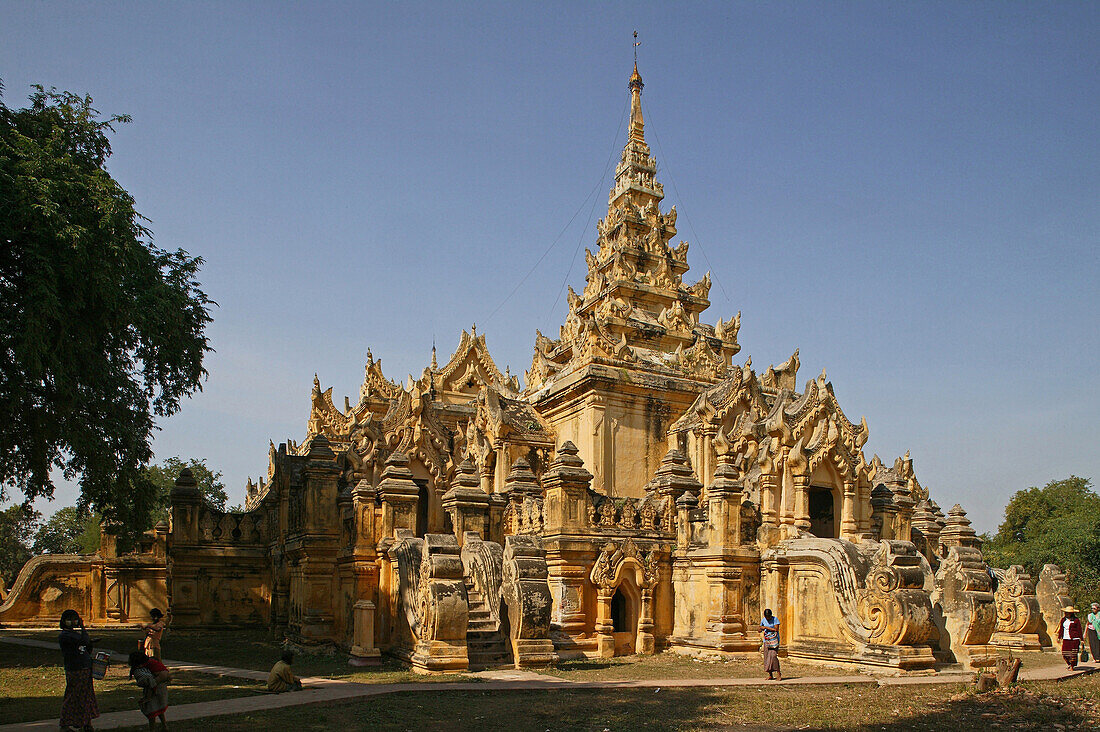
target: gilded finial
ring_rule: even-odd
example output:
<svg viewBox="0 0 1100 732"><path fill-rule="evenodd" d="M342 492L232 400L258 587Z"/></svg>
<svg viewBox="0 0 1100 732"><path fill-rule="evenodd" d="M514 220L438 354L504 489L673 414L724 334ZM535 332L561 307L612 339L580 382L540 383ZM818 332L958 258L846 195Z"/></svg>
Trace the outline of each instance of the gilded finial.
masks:
<svg viewBox="0 0 1100 732"><path fill-rule="evenodd" d="M629 87L633 92L636 89L640 92L643 86L642 79L638 71L637 64L637 47L642 44L637 40L638 34L636 30L634 32L634 65L633 72L630 78Z"/></svg>

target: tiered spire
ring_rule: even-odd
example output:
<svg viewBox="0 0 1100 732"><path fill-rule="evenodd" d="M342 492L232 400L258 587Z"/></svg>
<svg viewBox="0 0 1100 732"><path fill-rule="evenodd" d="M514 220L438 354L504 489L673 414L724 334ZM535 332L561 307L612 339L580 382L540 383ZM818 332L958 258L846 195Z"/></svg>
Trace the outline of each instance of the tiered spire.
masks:
<svg viewBox="0 0 1100 732"><path fill-rule="evenodd" d="M527 386L536 389L555 373L595 360L621 367L634 367L683 375L709 382L723 378L733 355L738 351L736 327L701 325L698 315L709 306L710 275L687 287L681 277L688 271L686 241L672 248L668 243L676 234L676 208L662 214L663 187L656 179L657 165L645 140L641 96L644 85L636 63L627 85L632 96L628 135L609 195L608 215L598 222L598 253L586 250L587 272L585 289L579 295L569 288L569 314L556 341L539 335Z"/></svg>

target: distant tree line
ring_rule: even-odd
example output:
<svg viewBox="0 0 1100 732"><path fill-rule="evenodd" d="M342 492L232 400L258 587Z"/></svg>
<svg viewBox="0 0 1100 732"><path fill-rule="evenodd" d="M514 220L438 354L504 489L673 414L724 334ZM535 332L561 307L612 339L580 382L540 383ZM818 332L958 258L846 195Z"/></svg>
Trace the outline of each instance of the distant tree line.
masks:
<svg viewBox="0 0 1100 732"><path fill-rule="evenodd" d="M1015 493L1006 507L1004 520L994 536L984 536L983 553L988 563L1001 569L1012 565L1022 565L1036 581L1044 563L1058 564L1066 573L1071 595L1078 609L1086 609L1090 603L1100 601L1100 495L1093 491L1090 479L1072 476L1063 480L1051 481L1042 488L1032 487Z"/></svg>

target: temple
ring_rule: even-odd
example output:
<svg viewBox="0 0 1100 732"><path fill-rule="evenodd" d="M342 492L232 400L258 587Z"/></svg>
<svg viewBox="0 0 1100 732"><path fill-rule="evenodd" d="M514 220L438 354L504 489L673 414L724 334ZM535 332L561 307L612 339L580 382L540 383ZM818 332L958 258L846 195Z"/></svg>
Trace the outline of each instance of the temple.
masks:
<svg viewBox="0 0 1100 732"><path fill-rule="evenodd" d="M333 644L364 665L388 653L423 671L554 664L558 659L669 651L729 655L758 649L761 611L770 607L782 620L784 656L901 671L954 662L974 667L992 664L998 648L1037 649L1050 643L1044 611L1066 602L1064 578L1051 564L1036 583L1021 567L992 571L962 507L943 512L918 480L908 454L889 464L863 453L869 426L846 416L824 371L799 386L799 353L758 373L749 360L736 365L740 312L705 322L711 275L687 284L688 243L675 243L677 210L661 211L663 191L645 134L641 103L643 83L636 65L628 83L631 105L628 135L580 293L569 288L567 315L555 338L536 331L532 361L524 382L494 364L483 333L462 331L455 353L441 366L434 354L419 378L395 384L369 351L358 400L339 408L315 378L305 438L269 447L267 473L257 484L249 481L244 513L223 513L203 503L190 473L182 473L172 493L172 526L157 550L167 554L162 590L178 626L266 626L300 644ZM46 563L21 577L0 610L0 623L43 619L80 594ZM115 571L115 593L87 591L88 612L126 620L121 604L131 586ZM31 603L40 587L63 587L48 608Z"/></svg>

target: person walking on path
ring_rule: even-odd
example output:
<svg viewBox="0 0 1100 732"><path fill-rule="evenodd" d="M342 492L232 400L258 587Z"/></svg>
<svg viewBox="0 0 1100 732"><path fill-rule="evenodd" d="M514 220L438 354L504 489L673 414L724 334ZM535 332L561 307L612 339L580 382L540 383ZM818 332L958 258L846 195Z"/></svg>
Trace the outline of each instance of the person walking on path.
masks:
<svg viewBox="0 0 1100 732"><path fill-rule="evenodd" d="M143 694L139 704L139 709L147 717L150 731L154 729L157 717L161 720L162 729L167 730L166 713L168 705L168 684L171 679L170 672L159 659L148 657L142 650L136 650L129 655L130 675L143 690Z"/></svg>
<svg viewBox="0 0 1100 732"><path fill-rule="evenodd" d="M778 650L780 645L779 634L780 621L773 615L771 609L765 609L761 627L763 639L763 649L765 664L765 670L768 674L768 680L775 680L774 674L778 674L778 680L783 680L778 655Z"/></svg>
<svg viewBox="0 0 1100 732"><path fill-rule="evenodd" d="M67 609L61 614L59 644L62 652L66 678L66 684L60 712L59 723L62 732L93 729L91 721L100 716L94 692L92 673L92 650L94 642L89 636L79 615L75 610Z"/></svg>
<svg viewBox="0 0 1100 732"><path fill-rule="evenodd" d="M1064 616L1060 624L1059 636L1061 640L1061 648L1063 658L1071 670L1075 668L1077 664L1081 641L1083 636L1081 621L1076 617L1077 609L1071 605L1063 608Z"/></svg>
<svg viewBox="0 0 1100 732"><path fill-rule="evenodd" d="M150 658L161 659L161 639L171 619L171 609L166 618L159 608L152 608L150 611L151 623L140 626L145 632L141 650Z"/></svg>
<svg viewBox="0 0 1100 732"><path fill-rule="evenodd" d="M1091 612L1087 615L1086 636L1088 641L1089 651L1094 663L1100 663L1100 603L1091 603Z"/></svg>
<svg viewBox="0 0 1100 732"><path fill-rule="evenodd" d="M303 688L300 680L293 674L291 667L294 657L294 653L288 650L283 653L280 660L274 665L269 674L267 685L267 691L279 693L290 690L297 691Z"/></svg>

